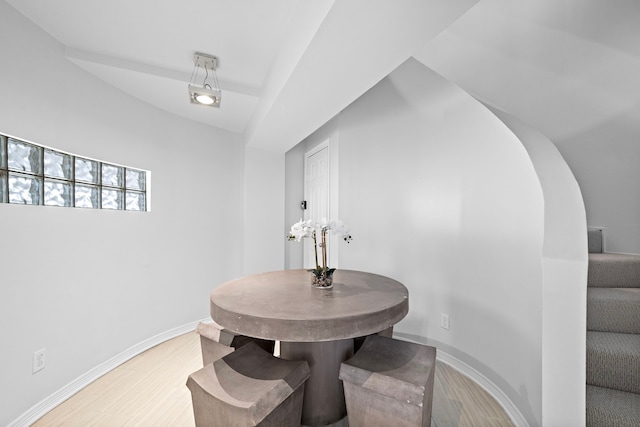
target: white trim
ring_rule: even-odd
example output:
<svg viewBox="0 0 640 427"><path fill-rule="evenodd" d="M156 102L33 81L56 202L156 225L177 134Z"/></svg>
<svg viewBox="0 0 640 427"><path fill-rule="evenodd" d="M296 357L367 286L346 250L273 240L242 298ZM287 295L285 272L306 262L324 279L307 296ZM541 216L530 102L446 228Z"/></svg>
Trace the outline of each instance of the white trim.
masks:
<svg viewBox="0 0 640 427"><path fill-rule="evenodd" d="M338 155L337 138L333 136L325 139L304 153L303 177L304 182L303 187L303 199L307 199L306 175L308 159L315 154L326 148L327 149L328 173L328 181L327 220L335 220L339 219L338 210L338 202L339 198L338 193ZM328 236L329 242L328 265L335 268L338 268L339 239L330 232ZM308 219L305 211L305 219Z"/></svg>
<svg viewBox="0 0 640 427"><path fill-rule="evenodd" d="M605 252L604 249L602 253L610 254L627 255L631 255L636 256L640 255L639 253L621 252Z"/></svg>
<svg viewBox="0 0 640 427"><path fill-rule="evenodd" d="M306 163L306 159L321 151L321 150L325 148L329 148L330 144L330 138L328 138L314 146L312 148L305 152L305 161Z"/></svg>
<svg viewBox="0 0 640 427"><path fill-rule="evenodd" d="M339 205L338 164L338 139L336 135L327 140L329 148L329 218L336 220L340 219L339 212ZM341 240L339 237L330 233L330 240L329 265L336 268L339 268L339 251Z"/></svg>
<svg viewBox="0 0 640 427"><path fill-rule="evenodd" d="M472 367L445 352L437 350L437 359L453 368L474 381L495 399L503 408L514 424L519 427L528 427L529 424L521 413L513 403L506 395L503 391L481 373Z"/></svg>
<svg viewBox="0 0 640 427"><path fill-rule="evenodd" d="M211 318L205 318L169 330L142 341L92 369L36 404L8 425L8 427L28 427L54 408L97 379L139 354L161 343L194 330L199 322L209 322ZM443 351L438 348L437 355L437 360L447 364L475 382L491 395L503 408L517 427L529 427L528 423L517 408L499 387L474 368ZM423 344L398 334L397 337L406 341Z"/></svg>
<svg viewBox="0 0 640 427"><path fill-rule="evenodd" d="M529 427L529 424L522 414L505 393L488 378L474 368L464 362L445 352L438 348L436 359L450 366L475 382L494 398L500 404L516 427ZM396 335L394 332L394 337L407 341L422 344L423 343L405 337L400 334Z"/></svg>
<svg viewBox="0 0 640 427"><path fill-rule="evenodd" d="M199 322L195 321L166 331L145 340L133 346L90 370L44 399L37 403L8 425L8 427L28 427L54 408L91 383L120 365L141 353L159 344L183 334L193 331ZM207 318L199 321L209 321L211 320Z"/></svg>

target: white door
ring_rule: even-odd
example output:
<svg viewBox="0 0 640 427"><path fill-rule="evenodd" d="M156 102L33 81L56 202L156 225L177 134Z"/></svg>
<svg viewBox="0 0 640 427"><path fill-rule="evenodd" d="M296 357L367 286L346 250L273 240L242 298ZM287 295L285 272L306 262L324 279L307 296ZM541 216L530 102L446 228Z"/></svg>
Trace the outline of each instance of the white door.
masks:
<svg viewBox="0 0 640 427"><path fill-rule="evenodd" d="M304 187L304 199L307 203L307 208L305 211L305 220L311 219L314 221L319 221L324 218L329 219L329 181L330 177L329 168L329 146L326 142L319 145L305 154L305 161L304 174L305 178ZM313 243L313 239L304 239L304 251L303 264L304 268L315 268L315 259ZM319 253L319 261L321 265L320 251Z"/></svg>

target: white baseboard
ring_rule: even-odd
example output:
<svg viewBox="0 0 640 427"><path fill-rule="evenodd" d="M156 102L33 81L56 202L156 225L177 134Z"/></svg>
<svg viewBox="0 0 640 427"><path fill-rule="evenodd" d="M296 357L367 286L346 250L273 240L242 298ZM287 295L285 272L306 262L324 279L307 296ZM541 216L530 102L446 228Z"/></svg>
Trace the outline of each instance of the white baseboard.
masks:
<svg viewBox="0 0 640 427"><path fill-rule="evenodd" d="M155 346L185 333L194 331L199 321L194 321L164 332L145 340L135 345L92 369L36 404L8 425L8 427L27 427L34 423L48 412L94 381L120 365L141 353ZM472 367L439 349L436 356L438 360L449 365L473 380L492 396L503 408L517 427L529 427L528 423L517 408L500 388L482 374ZM399 338L409 341L417 342L399 335ZM209 322L210 318L205 318L200 321Z"/></svg>
<svg viewBox="0 0 640 427"><path fill-rule="evenodd" d="M529 427L529 424L521 413L513 403L506 395L503 391L481 373L472 367L452 356L438 349L437 355L437 359L457 370L474 381L479 385L497 401L503 408L514 424L518 427Z"/></svg>
<svg viewBox="0 0 640 427"><path fill-rule="evenodd" d="M529 427L529 424L522 414L505 393L490 380L474 368L438 348L436 359L448 365L474 381L495 399L502 407L511 419L515 426L520 427ZM414 342L419 344L423 344L400 335L397 338L408 341Z"/></svg>
<svg viewBox="0 0 640 427"><path fill-rule="evenodd" d="M183 334L194 331L199 321L195 321L172 329L159 334L143 341L135 345L92 369L36 404L8 425L8 427L28 427L54 408L91 383L120 365L141 353L159 344ZM208 318L201 321L211 321Z"/></svg>

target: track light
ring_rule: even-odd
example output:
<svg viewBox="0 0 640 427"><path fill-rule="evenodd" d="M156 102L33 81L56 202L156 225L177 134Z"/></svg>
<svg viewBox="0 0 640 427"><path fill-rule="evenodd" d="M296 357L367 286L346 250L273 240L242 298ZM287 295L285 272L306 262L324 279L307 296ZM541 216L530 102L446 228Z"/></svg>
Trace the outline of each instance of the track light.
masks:
<svg viewBox="0 0 640 427"><path fill-rule="evenodd" d="M211 107L220 108L221 98L221 90L217 78L216 72L218 61L217 57L210 55L197 52L194 55L194 68L188 88L190 97L191 103ZM200 67L204 69L205 75L203 80L201 86L196 85L196 81ZM211 84L208 82L211 72Z"/></svg>

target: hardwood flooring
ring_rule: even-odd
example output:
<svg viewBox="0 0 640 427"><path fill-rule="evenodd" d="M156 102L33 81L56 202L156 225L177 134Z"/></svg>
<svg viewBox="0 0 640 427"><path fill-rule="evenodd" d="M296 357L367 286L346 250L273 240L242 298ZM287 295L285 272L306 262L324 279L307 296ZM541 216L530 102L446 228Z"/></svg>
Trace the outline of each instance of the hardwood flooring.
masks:
<svg viewBox="0 0 640 427"><path fill-rule="evenodd" d="M437 427L513 427L513 423L502 407L497 401L475 382L447 364L437 361L434 384L434 392L432 412L432 419Z"/></svg>
<svg viewBox="0 0 640 427"><path fill-rule="evenodd" d="M159 345L137 356L95 381L48 413L35 423L32 427L89 427L152 426L189 427L194 425L190 393L185 384L189 374L202 367L199 336L193 332L175 338ZM436 427L506 427L514 425L501 406L486 392L474 382L446 364L437 361L435 377L432 420Z"/></svg>

